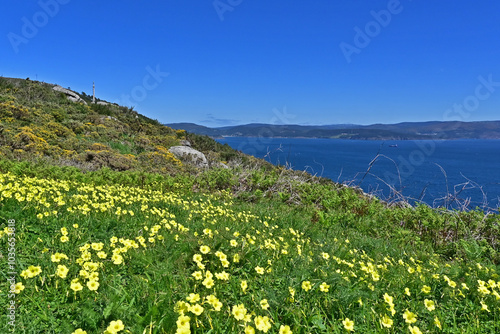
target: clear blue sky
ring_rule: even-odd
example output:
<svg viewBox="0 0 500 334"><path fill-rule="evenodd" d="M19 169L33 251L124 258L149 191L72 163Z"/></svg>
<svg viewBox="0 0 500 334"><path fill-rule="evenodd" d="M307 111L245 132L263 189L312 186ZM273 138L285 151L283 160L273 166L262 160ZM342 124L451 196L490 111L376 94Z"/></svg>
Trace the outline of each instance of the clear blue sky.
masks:
<svg viewBox="0 0 500 334"><path fill-rule="evenodd" d="M0 75L41 80L91 94L94 80L98 98L133 106L139 112L162 122L193 122L209 126L218 126L256 122L270 123L319 124L351 123L362 124L455 119L469 121L500 119L500 2L491 0L479 1L368 0L278 1L249 0L191 1L109 1L43 0L39 1L12 1L0 13L1 56Z"/></svg>

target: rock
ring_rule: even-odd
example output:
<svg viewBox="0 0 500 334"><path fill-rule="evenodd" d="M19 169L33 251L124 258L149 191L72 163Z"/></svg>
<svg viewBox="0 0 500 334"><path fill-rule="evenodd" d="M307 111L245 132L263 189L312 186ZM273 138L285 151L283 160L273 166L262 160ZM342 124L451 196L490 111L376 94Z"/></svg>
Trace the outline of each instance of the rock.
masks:
<svg viewBox="0 0 500 334"><path fill-rule="evenodd" d="M75 102L80 102L86 104L87 104L79 95L72 91L64 88L58 85L55 85L53 88L55 91L64 93L70 101Z"/></svg>
<svg viewBox="0 0 500 334"><path fill-rule="evenodd" d="M187 140L181 140L180 143L182 146L186 146L191 147L191 143Z"/></svg>
<svg viewBox="0 0 500 334"><path fill-rule="evenodd" d="M95 103L98 105L105 105L105 106L110 104L108 103L103 101L99 101Z"/></svg>
<svg viewBox="0 0 500 334"><path fill-rule="evenodd" d="M230 167L225 164L221 162L217 162L215 165L215 167L217 167L225 169L230 169L228 168Z"/></svg>
<svg viewBox="0 0 500 334"><path fill-rule="evenodd" d="M407 208L412 208L412 205L406 201L402 200L401 201L397 201L389 204L388 206L390 207L406 209Z"/></svg>
<svg viewBox="0 0 500 334"><path fill-rule="evenodd" d="M173 146L168 150L178 158L184 162L188 162L199 168L208 168L209 166L206 157L203 153L192 148L187 146Z"/></svg>

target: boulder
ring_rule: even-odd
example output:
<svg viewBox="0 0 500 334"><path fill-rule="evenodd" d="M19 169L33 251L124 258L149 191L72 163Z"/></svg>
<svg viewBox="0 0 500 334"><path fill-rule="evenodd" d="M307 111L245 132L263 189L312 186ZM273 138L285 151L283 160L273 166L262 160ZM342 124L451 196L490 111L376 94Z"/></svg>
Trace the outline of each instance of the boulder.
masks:
<svg viewBox="0 0 500 334"><path fill-rule="evenodd" d="M54 91L60 92L66 95L69 100L75 102L80 102L86 104L87 104L78 94L70 90L64 88L58 85L55 85L53 88Z"/></svg>
<svg viewBox="0 0 500 334"><path fill-rule="evenodd" d="M187 146L173 146L168 150L173 154L179 159L184 162L190 163L195 166L201 168L208 168L209 166L206 157L203 153L192 148Z"/></svg>

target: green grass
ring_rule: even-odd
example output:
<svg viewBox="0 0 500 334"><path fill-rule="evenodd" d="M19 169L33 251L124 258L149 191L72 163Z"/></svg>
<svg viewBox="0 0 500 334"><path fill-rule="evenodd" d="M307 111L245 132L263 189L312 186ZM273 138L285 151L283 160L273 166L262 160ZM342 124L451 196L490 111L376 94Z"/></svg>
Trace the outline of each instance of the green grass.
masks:
<svg viewBox="0 0 500 334"><path fill-rule="evenodd" d="M56 167L41 177L29 176L29 168L20 169L18 164L3 162L0 186L0 218L5 228L9 219L15 219L16 278L25 288L9 298L6 269L0 284L2 305L8 305L11 299L16 301L16 333L70 333L79 328L91 333L103 333L112 321L122 320L125 333L180 333L177 319L188 315L191 333L244 333L246 325L257 329L256 317L268 317L269 333L278 333L281 326L289 326L293 333L343 333L345 318L354 321L354 330L359 333L393 333L410 332L402 314L407 310L417 315L416 325L422 332L469 333L494 333L500 331L499 268L486 257L448 259L436 251L442 250L437 243L427 242L418 230L390 222L390 213L402 219L417 215L433 217L432 211L418 209L382 210L379 203L359 199L349 190L325 192L323 186L316 184L303 189L303 205L289 205L279 196L263 197L252 204L234 197L225 189L194 193L189 187L166 188L167 181L162 177L143 184L140 179L115 172L80 173ZM94 271L100 286L92 292L87 285L92 269L81 273L86 261L103 264ZM4 233L0 241L3 256L0 266L7 269L8 235ZM42 272L31 278L18 276L31 266L39 266ZM247 311L247 321L237 319L233 309L242 304ZM90 245L100 243L107 257L101 260ZM111 259L114 249L122 249L122 262L115 265ZM223 306L216 311L206 298L213 294ZM66 279L55 275L59 264L69 269ZM4 333L11 329L5 312L0 327ZM393 322L391 329L382 327L381 320L386 314ZM83 288L76 292L71 289L71 281L77 277ZM58 252L69 257L54 263L50 257ZM209 271L213 276L214 286L209 288L204 283ZM425 298L435 303L435 310L429 311L424 305ZM393 298L394 315L384 298L385 294ZM313 192L322 191L322 197L313 203ZM222 272L228 273L229 280L215 278ZM210 247L209 253L201 254L201 245ZM306 292L301 286L308 281L312 288ZM64 227L69 241L61 243ZM203 279L197 280L192 274L199 271ZM198 264L193 258L196 253L203 259ZM261 302L265 299L270 306L262 309ZM241 281L247 281L247 290L242 290ZM196 309L196 304L205 308L201 314ZM442 331L433 323L438 317ZM422 292L425 285L430 287L430 293ZM185 299L191 294L200 301ZM487 290L478 291L482 283ZM113 236L122 241L111 242Z"/></svg>

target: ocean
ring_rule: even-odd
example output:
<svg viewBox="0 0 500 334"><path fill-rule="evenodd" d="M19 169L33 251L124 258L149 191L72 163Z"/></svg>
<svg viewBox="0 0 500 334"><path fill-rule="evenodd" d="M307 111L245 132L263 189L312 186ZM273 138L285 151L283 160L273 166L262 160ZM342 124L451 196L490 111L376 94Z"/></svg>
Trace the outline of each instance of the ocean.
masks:
<svg viewBox="0 0 500 334"><path fill-rule="evenodd" d="M383 200L394 201L402 196L413 204L420 201L434 207L461 208L489 210L498 211L500 204L500 140L385 141L372 141L329 139L244 137L226 137L217 141L229 144L232 148L276 164L285 165L296 170L305 170L314 175L329 178L334 181L361 187L365 192L372 193Z"/></svg>

